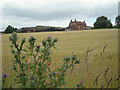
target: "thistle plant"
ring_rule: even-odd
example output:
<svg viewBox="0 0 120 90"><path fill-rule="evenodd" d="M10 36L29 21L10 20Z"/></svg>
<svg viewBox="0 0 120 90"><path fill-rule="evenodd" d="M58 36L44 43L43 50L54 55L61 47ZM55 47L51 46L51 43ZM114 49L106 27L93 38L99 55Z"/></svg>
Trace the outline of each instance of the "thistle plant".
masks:
<svg viewBox="0 0 120 90"><path fill-rule="evenodd" d="M2 77L2 86L5 87L6 87L5 84L7 76L7 74L3 74Z"/></svg>
<svg viewBox="0 0 120 90"><path fill-rule="evenodd" d="M25 45L26 41L27 42L25 38L22 39L20 44L18 44L17 39L18 41L17 35L18 34L14 33L10 36L11 46L11 53L12 53L14 57L13 64L13 70L14 70L16 74L15 81L13 87L28 88L55 88L60 87L63 85L65 85L65 76L68 69L71 69L71 74L75 64L80 64L80 61L75 54L71 57L69 56L65 56L63 60L63 65L60 66L62 67L55 70L52 69L52 62L51 64L52 59L50 55L51 55L51 48L56 48L55 45L58 41L58 38L53 38L52 36L48 36L46 39L42 40L42 41L40 44L36 45L35 41L36 41L35 37L31 36L28 39L28 45Z"/></svg>
<svg viewBox="0 0 120 90"><path fill-rule="evenodd" d="M85 82L81 81L79 81L81 82L77 84L77 88L84 88L86 87L82 84Z"/></svg>

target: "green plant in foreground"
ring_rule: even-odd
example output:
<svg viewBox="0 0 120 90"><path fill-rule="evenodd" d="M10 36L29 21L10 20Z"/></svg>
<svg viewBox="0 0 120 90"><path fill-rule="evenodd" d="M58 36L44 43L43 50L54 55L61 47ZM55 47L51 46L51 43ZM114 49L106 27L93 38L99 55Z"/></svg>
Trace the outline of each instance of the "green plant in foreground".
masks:
<svg viewBox="0 0 120 90"><path fill-rule="evenodd" d="M62 66L61 64L61 68L56 69L58 70L53 70L53 68L51 62L52 58L50 56L52 47L55 48L55 43L57 43L58 39L59 38L53 38L52 36L48 36L46 39L42 40L42 43L38 45L35 44L35 40L36 40L33 36L29 37L28 42L29 44L23 47L23 46L26 42L26 40L24 37L21 41L21 42L20 46L17 42L17 35L18 34L14 33L10 36L11 46L11 51L14 57L13 66L13 68L16 73L15 81L13 85L13 87L30 88L53 88L62 87L60 86L65 85L65 79L66 71L71 68L71 74L73 69L73 68L75 64L79 64L80 62L80 61L75 54L71 57L67 56L64 57L63 62L64 62Z"/></svg>
<svg viewBox="0 0 120 90"><path fill-rule="evenodd" d="M83 86L83 81L79 81L81 82L77 84L77 88L85 88L84 84Z"/></svg>
<svg viewBox="0 0 120 90"><path fill-rule="evenodd" d="M7 74L3 74L2 77L2 86L5 87L6 87L5 84L7 76Z"/></svg>

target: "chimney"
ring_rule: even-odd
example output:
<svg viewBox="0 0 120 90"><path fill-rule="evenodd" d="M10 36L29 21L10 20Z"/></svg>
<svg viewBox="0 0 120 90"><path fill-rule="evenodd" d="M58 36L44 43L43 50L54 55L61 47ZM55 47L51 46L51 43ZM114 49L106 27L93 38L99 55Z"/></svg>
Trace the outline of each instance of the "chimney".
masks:
<svg viewBox="0 0 120 90"><path fill-rule="evenodd" d="M70 20L70 23L72 23L72 20Z"/></svg>

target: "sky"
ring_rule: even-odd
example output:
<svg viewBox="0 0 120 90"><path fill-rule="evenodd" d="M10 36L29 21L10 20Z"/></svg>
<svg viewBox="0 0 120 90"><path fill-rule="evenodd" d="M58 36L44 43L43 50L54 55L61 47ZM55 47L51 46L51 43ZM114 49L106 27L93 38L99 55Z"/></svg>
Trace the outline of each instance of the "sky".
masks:
<svg viewBox="0 0 120 90"><path fill-rule="evenodd" d="M17 28L28 27L33 27L37 25L53 26L62 27L67 27L69 24L70 20L84 21L84 19L88 27L89 26L93 26L94 22L95 22L97 17L102 16L106 16L111 21L114 26L115 22L115 19L118 14L118 4L119 0L2 0L0 4L0 31L4 31L7 26L10 25Z"/></svg>

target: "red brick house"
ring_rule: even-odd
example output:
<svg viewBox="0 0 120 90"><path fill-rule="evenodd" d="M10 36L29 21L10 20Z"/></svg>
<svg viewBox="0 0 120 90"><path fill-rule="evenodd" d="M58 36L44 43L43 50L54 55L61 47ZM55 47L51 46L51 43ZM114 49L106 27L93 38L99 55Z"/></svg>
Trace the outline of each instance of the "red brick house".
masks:
<svg viewBox="0 0 120 90"><path fill-rule="evenodd" d="M81 22L82 21L76 21L76 18L75 21L73 21L71 20L68 27L70 30L86 30L86 25L85 21Z"/></svg>

